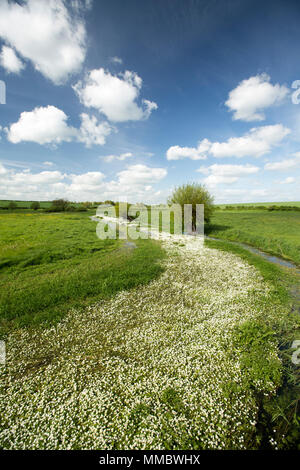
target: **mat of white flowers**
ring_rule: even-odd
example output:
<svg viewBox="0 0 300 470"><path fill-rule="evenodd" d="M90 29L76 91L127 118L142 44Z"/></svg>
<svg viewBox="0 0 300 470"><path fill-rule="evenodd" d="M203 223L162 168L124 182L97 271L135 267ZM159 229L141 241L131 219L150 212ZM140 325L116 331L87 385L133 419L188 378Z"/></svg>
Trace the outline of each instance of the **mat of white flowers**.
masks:
<svg viewBox="0 0 300 470"><path fill-rule="evenodd" d="M55 327L17 330L10 335L6 343L7 363L1 369L1 386L0 409L1 419L0 446L5 449L193 449L232 448L241 449L249 447L256 424L258 409L256 397L258 393L267 395L274 393L278 384L271 380L258 380L246 388L246 375L241 365L239 348L235 345L234 332L237 326L261 315L259 299L268 296L269 289L255 269L234 255L203 247L194 240L181 243L166 239L163 243L168 254L163 274L148 285L120 293L111 299L92 306L82 311L72 311ZM279 362L276 344L271 338L265 349L266 360ZM281 309L270 305L263 315L282 315Z"/></svg>

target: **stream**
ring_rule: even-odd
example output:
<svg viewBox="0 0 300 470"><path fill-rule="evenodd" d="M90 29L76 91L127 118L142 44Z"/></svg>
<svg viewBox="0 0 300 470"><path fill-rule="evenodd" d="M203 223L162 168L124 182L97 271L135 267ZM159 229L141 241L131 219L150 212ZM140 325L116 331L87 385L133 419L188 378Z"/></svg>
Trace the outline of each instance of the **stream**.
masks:
<svg viewBox="0 0 300 470"><path fill-rule="evenodd" d="M258 255L262 257L272 263L280 266L292 269L298 274L300 274L300 269L296 264L291 261L286 260L277 256L267 253L250 245L245 244L245 243L226 240L221 239L213 237L205 236L206 239L216 241L224 241L234 245L240 246L248 251Z"/></svg>

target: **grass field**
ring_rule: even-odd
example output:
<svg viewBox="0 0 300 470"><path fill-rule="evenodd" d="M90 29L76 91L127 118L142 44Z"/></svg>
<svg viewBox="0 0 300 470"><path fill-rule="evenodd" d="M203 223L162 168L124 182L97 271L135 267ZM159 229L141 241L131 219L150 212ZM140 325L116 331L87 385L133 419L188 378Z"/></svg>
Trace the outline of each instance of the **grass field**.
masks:
<svg viewBox="0 0 300 470"><path fill-rule="evenodd" d="M233 241L243 242L254 246L266 251L291 260L300 265L300 212L285 212L279 211L273 212L263 211L215 211L211 221L211 225L205 232L210 236Z"/></svg>
<svg viewBox="0 0 300 470"><path fill-rule="evenodd" d="M0 325L5 329L20 325L36 324L42 321L53 323L72 307L87 304L93 301L110 297L120 290L130 288L148 281L162 271L156 263L163 253L158 245L150 241L146 244L140 241L136 250L121 249L122 242L117 240L99 240L96 235L96 223L90 220L88 214L71 214L63 213L47 214L30 212L25 214L15 213L0 214Z"/></svg>
<svg viewBox="0 0 300 470"><path fill-rule="evenodd" d="M222 209L229 205L237 208L242 205L243 206L264 206L268 207L273 206L295 206L300 207L300 201L291 201L287 202L266 202L244 203L222 204L218 204L218 207L222 208Z"/></svg>
<svg viewBox="0 0 300 470"><path fill-rule="evenodd" d="M293 427L291 438L286 421L298 422L291 400L296 403L299 391L277 400L277 392L286 380L291 388L294 377L288 350L286 367L281 352L282 344L294 340L300 322L290 315L290 298L287 290L288 276L280 269L237 246L207 240L205 248L198 238L175 241L172 236L162 242L137 240L137 248L131 250L121 240L99 240L96 236L96 223L88 218L92 213L4 212L0 217L0 323L7 350L6 366L0 369L0 447L6 449L218 449L296 448L299 438L299 426ZM292 232L297 219L285 219ZM269 218L281 213L265 213ZM295 213L284 213L284 217L292 217Z"/></svg>

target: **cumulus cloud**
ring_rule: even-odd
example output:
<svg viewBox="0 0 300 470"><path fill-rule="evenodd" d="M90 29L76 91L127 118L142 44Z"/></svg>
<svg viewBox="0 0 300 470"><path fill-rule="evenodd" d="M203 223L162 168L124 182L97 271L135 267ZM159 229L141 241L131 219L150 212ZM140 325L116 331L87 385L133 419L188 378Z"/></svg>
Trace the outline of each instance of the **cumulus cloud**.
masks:
<svg viewBox="0 0 300 470"><path fill-rule="evenodd" d="M239 137L233 137L224 142L211 142L206 139L200 141L197 148L173 146L169 148L166 155L168 160L177 160L183 158L189 158L195 160L207 158L208 153L209 154L217 158L230 157L236 157L240 158L245 157L259 157L270 152L273 147L280 144L284 137L290 133L290 130L281 124L272 125L253 128L243 136Z"/></svg>
<svg viewBox="0 0 300 470"><path fill-rule="evenodd" d="M119 200L123 200L151 202L161 197L161 192L153 187L163 179L168 172L162 168L152 168L145 165L131 165L127 169L117 173L115 180L107 180L104 174L98 171L79 174L66 174L59 171L43 171L39 173L33 173L28 170L19 171L15 170L8 170L0 164L0 198L6 199L45 200L49 200L60 197L64 197L76 201L84 200L99 201L108 199Z"/></svg>
<svg viewBox="0 0 300 470"><path fill-rule="evenodd" d="M86 50L86 33L84 23L71 4L67 9L64 0L27 0L21 4L16 2L10 2L6 0L0 0L0 36L6 43L17 51L23 58L31 61L36 70L56 84L63 83L69 75L79 71L85 58Z"/></svg>
<svg viewBox="0 0 300 470"><path fill-rule="evenodd" d="M256 128L252 128L248 133L241 137L236 137L230 138L225 142L217 142L213 143L210 149L210 153L215 157L229 157L233 156L238 157L244 157L248 156L259 157L270 152L273 147L281 143L284 137L290 133L290 130L281 124L264 126Z"/></svg>
<svg viewBox="0 0 300 470"><path fill-rule="evenodd" d="M79 193L83 192L85 193L89 192L94 193L97 191L97 188L102 186L103 180L105 176L102 172L89 172L79 175L70 175L71 183L68 189L71 193Z"/></svg>
<svg viewBox="0 0 300 470"><path fill-rule="evenodd" d="M266 163L264 167L266 171L267 170L278 171L284 171L292 169L290 168L295 168L299 166L300 166L300 157L295 157L297 158L288 159L284 159L280 161Z"/></svg>
<svg viewBox="0 0 300 470"><path fill-rule="evenodd" d="M10 47L4 45L2 48L0 55L0 63L5 70L9 73L14 73L18 74L25 66L23 62L18 58L14 50Z"/></svg>
<svg viewBox="0 0 300 470"><path fill-rule="evenodd" d="M199 142L197 147L181 147L177 145L170 147L167 151L166 155L168 160L177 160L185 158L189 158L193 160L199 160L207 158L206 154L209 150L212 144L206 139Z"/></svg>
<svg viewBox="0 0 300 470"><path fill-rule="evenodd" d="M119 183L127 185L130 184L137 184L141 185L150 184L154 182L157 182L164 178L167 174L167 170L163 168L151 168L146 165L140 164L131 165L126 169L118 173Z"/></svg>
<svg viewBox="0 0 300 470"><path fill-rule="evenodd" d="M41 185L57 183L64 179L64 175L59 171L43 171L39 173L33 174L26 170L19 173L15 173L14 176L13 181L15 185L23 185L21 184L28 185Z"/></svg>
<svg viewBox="0 0 300 470"><path fill-rule="evenodd" d="M87 107L91 107L97 109L107 117L111 121L116 122L133 121L147 119L153 110L157 108L157 104L148 100L142 100L142 107L137 102L142 86L142 79L134 72L127 71L118 75L113 75L109 72L101 68L92 70L88 73L84 81L79 81L73 88L82 103Z"/></svg>
<svg viewBox="0 0 300 470"><path fill-rule="evenodd" d="M29 112L22 112L19 119L16 123L11 124L7 132L7 137L9 141L15 144L25 141L35 142L40 144L59 143L63 141L71 141L74 137L76 132L74 128L68 126L67 121L67 115L61 110L53 106L48 106L46 107L38 107Z"/></svg>
<svg viewBox="0 0 300 470"><path fill-rule="evenodd" d="M233 119L236 120L252 121L256 120L261 121L265 119L265 116L262 110L276 104L280 103L288 93L288 88L283 85L276 84L272 85L270 82L270 77L266 74L261 74L242 81L238 86L229 93L228 99L225 104L233 114Z"/></svg>
<svg viewBox="0 0 300 470"><path fill-rule="evenodd" d="M130 152L126 152L119 155L106 155L108 156L100 157L106 162L111 162L115 160L123 161L127 159L132 157L134 155Z"/></svg>
<svg viewBox="0 0 300 470"><path fill-rule="evenodd" d="M219 184L231 184L238 181L240 177L243 177L255 174L259 171L258 167L250 165L223 165L215 164L208 167L200 167L197 171L205 175L209 175L202 181L209 186L215 186Z"/></svg>
<svg viewBox="0 0 300 470"><path fill-rule="evenodd" d="M111 133L113 128L106 122L97 123L99 122L95 116L90 116L84 113L82 113L80 117L82 122L77 137L80 142L84 143L87 147L91 147L93 145L104 145L106 141L106 137Z"/></svg>
<svg viewBox="0 0 300 470"><path fill-rule="evenodd" d="M81 127L78 129L67 124L68 116L60 109L50 105L46 107L38 107L29 112L22 112L18 121L12 124L6 130L8 140L15 144L22 142L34 142L41 145L48 144L59 144L62 142L70 142L73 140L84 143L88 148L92 145L103 145L106 138L112 130L111 126L106 122L98 123L97 119L93 116L91 117L86 114L81 114Z"/></svg>

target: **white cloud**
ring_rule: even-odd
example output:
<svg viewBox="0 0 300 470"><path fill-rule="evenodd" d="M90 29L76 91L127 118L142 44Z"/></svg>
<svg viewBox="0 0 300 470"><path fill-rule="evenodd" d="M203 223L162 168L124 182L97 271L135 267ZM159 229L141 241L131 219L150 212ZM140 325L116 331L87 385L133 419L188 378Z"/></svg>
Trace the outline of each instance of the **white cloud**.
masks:
<svg viewBox="0 0 300 470"><path fill-rule="evenodd" d="M206 139L200 141L197 148L173 146L169 148L166 155L168 160L176 160L184 158L189 158L194 160L205 159L209 154L217 158L230 157L236 157L240 158L249 156L250 157L259 157L270 152L273 147L280 144L284 137L290 133L290 130L281 124L273 125L252 128L246 135L239 137L233 137L224 142L211 142Z"/></svg>
<svg viewBox="0 0 300 470"><path fill-rule="evenodd" d="M215 158L230 157L259 157L270 152L273 147L281 143L284 137L290 133L290 130L281 124L265 126L256 128L252 128L248 133L241 137L236 137L230 138L225 142L213 142L209 151Z"/></svg>
<svg viewBox="0 0 300 470"><path fill-rule="evenodd" d="M78 82L73 88L82 103L87 107L92 107L97 109L107 117L110 121L119 122L139 120L148 118L153 110L157 108L157 104L148 100L142 100L144 107L139 106L136 102L139 96L142 85L142 79L134 72L127 71L117 76L101 68L90 71L83 82Z"/></svg>
<svg viewBox="0 0 300 470"><path fill-rule="evenodd" d="M97 192L97 188L102 187L103 181L105 175L101 172L89 172L79 175L69 175L72 182L68 189L68 191L75 194L76 193L80 194L82 193L86 194L87 193L93 193Z"/></svg>
<svg viewBox="0 0 300 470"><path fill-rule="evenodd" d="M193 160L201 160L207 158L206 153L210 150L211 144L206 138L198 144L197 148L193 147L181 147L177 145L170 147L167 151L166 155L168 160L177 160L185 158L189 158Z"/></svg>
<svg viewBox="0 0 300 470"><path fill-rule="evenodd" d="M89 10L92 8L93 0L71 0L71 5L73 9L79 13L81 13L85 11L85 10Z"/></svg>
<svg viewBox="0 0 300 470"><path fill-rule="evenodd" d="M103 179L106 176L101 172L87 172L87 173L79 175L71 175L72 183L75 184L87 184L93 186L97 185L102 183Z"/></svg>
<svg viewBox="0 0 300 470"><path fill-rule="evenodd" d="M90 116L84 113L80 115L82 121L80 129L78 135L78 140L83 143L88 147L90 147L93 145L104 145L106 141L106 137L112 132L112 127L108 123L104 121L105 122L98 123L96 116Z"/></svg>
<svg viewBox="0 0 300 470"><path fill-rule="evenodd" d="M8 73L14 73L18 74L25 66L23 62L18 58L15 52L12 48L9 47L4 45L2 48L0 56L0 64L1 64L3 68L5 68Z"/></svg>
<svg viewBox="0 0 300 470"><path fill-rule="evenodd" d="M98 123L97 119L93 116L91 117L86 114L81 114L81 127L77 129L67 124L68 117L63 111L53 106L35 108L33 111L21 113L19 120L11 125L6 131L8 140L15 144L26 141L37 143L41 145L48 144L59 144L62 142L69 142L76 140L83 143L88 147L92 145L103 145L106 138L112 130L111 126L106 122Z"/></svg>
<svg viewBox="0 0 300 470"><path fill-rule="evenodd" d="M115 160L123 161L134 156L133 155L131 152L127 152L119 155L108 155L104 157L100 157L106 162L111 162Z"/></svg>
<svg viewBox="0 0 300 470"><path fill-rule="evenodd" d="M270 82L270 77L266 74L261 74L242 81L238 86L229 93L229 97L225 104L233 114L233 119L237 120L252 121L256 120L260 121L265 119L265 116L262 110L276 104L281 102L289 92L286 86L277 84L273 85Z"/></svg>
<svg viewBox="0 0 300 470"><path fill-rule="evenodd" d="M79 15L75 15L75 10L72 11L72 3L68 10L63 0L28 0L22 4L0 0L0 36L24 58L32 62L36 70L57 84L63 83L69 75L79 71L85 58L86 50L85 41L86 37L85 26Z"/></svg>
<svg viewBox="0 0 300 470"><path fill-rule="evenodd" d="M122 64L123 62L124 61L120 58L116 56L110 58L111 62L118 64Z"/></svg>
<svg viewBox="0 0 300 470"><path fill-rule="evenodd" d="M139 164L129 166L126 170L121 171L117 174L120 184L129 185L144 185L154 183L159 181L164 178L167 174L167 170L163 168L151 168L146 165Z"/></svg>
<svg viewBox="0 0 300 470"><path fill-rule="evenodd" d="M55 164L53 162L49 161L45 161L42 163L46 166L52 166Z"/></svg>
<svg viewBox="0 0 300 470"><path fill-rule="evenodd" d="M286 159L276 162L272 162L266 163L264 167L266 171L267 170L278 171L284 171L292 169L290 168L295 168L299 166L300 166L300 158L295 153L296 158L290 159Z"/></svg>
<svg viewBox="0 0 300 470"><path fill-rule="evenodd" d="M206 175L208 175L203 181L206 185L211 186L215 186L219 184L231 184L237 182L239 178L255 174L259 171L258 167L250 165L223 165L215 164L208 167L200 167L197 171Z"/></svg>
<svg viewBox="0 0 300 470"><path fill-rule="evenodd" d="M67 198L74 201L102 201L107 199L120 200L126 200L134 202L142 201L150 203L153 202L161 202L163 197L164 191L155 189L155 185L159 183L166 175L167 171L162 168L153 168L142 165L134 165L130 166L124 171L117 173L115 180L107 180L104 174L98 171L79 174L64 174L59 171L43 171L39 173L32 173L29 169L21 171L12 169L8 170L0 164L0 199L46 200L50 200L61 197Z"/></svg>
<svg viewBox="0 0 300 470"><path fill-rule="evenodd" d="M280 184L291 184L296 182L296 179L293 177L288 177L283 180L278 183Z"/></svg>
<svg viewBox="0 0 300 470"><path fill-rule="evenodd" d="M63 141L70 141L74 138L76 131L74 128L68 126L67 121L67 115L61 110L53 106L48 106L46 107L39 107L29 112L22 112L19 119L16 123L11 124L7 134L8 140L13 143L19 143L23 141L29 141L38 143L42 145L52 143L60 143Z"/></svg>
<svg viewBox="0 0 300 470"><path fill-rule="evenodd" d="M32 174L25 170L25 171L15 174L13 181L15 185L41 185L57 183L64 179L64 175L59 171L43 171L36 174Z"/></svg>
<svg viewBox="0 0 300 470"><path fill-rule="evenodd" d="M6 169L2 164L1 162L0 165L0 175L4 175L7 171Z"/></svg>

